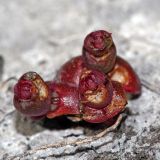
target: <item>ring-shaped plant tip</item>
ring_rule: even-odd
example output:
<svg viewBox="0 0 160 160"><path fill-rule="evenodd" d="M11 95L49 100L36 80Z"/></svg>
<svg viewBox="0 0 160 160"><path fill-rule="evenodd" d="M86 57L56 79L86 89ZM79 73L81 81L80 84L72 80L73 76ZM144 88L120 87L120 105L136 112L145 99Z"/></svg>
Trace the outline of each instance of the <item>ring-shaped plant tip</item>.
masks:
<svg viewBox="0 0 160 160"><path fill-rule="evenodd" d="M80 96L80 100L82 105L86 105L92 108L96 108L98 109L106 107L112 100L113 93L113 89L112 85L110 81L103 72L101 72L96 70L84 69L82 73L80 79L79 88Z"/></svg>
<svg viewBox="0 0 160 160"><path fill-rule="evenodd" d="M47 85L39 75L35 72L27 72L20 78L14 88L14 105L17 110L21 113L27 116L37 118L35 117L40 117L46 114L50 109L51 101L51 97L49 89Z"/></svg>
<svg viewBox="0 0 160 160"><path fill-rule="evenodd" d="M106 121L111 119L122 112L124 110L127 103L126 95L125 94L124 90L122 86L119 82L112 81L113 91L113 97L111 103L104 108L100 109L98 109L92 108L88 106L84 106L83 109L83 120L84 120L91 123L101 123L106 122Z"/></svg>
<svg viewBox="0 0 160 160"><path fill-rule="evenodd" d="M91 33L87 35L84 41L83 48L83 56L85 60L85 62L89 68L92 68L100 70L106 73L108 73L114 66L116 58L116 48L112 38L111 33L108 32L103 30L99 30L97 31L91 32Z"/></svg>

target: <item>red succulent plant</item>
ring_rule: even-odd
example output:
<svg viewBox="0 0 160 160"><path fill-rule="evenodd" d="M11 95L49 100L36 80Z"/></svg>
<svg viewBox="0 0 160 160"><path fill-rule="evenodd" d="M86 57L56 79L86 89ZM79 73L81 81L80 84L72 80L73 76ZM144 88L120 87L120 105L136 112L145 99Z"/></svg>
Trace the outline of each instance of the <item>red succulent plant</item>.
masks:
<svg viewBox="0 0 160 160"><path fill-rule="evenodd" d="M114 43L112 39L111 33L106 31L100 30L91 33L85 38L83 46L83 51L82 56L75 57L70 60L63 65L62 66L57 74L56 78L54 80L46 82L35 72L29 72L23 75L18 81L14 88L14 105L17 110L23 114L30 117L34 118L34 119L45 116L49 118L52 118L64 115L70 115L80 120L83 120L92 123L109 123L113 121L115 122L116 117L122 112L123 112L127 103L126 93L130 93L132 95L139 95L141 92L141 86L140 81L138 77L133 69L128 62L117 56L116 55L116 48Z"/></svg>

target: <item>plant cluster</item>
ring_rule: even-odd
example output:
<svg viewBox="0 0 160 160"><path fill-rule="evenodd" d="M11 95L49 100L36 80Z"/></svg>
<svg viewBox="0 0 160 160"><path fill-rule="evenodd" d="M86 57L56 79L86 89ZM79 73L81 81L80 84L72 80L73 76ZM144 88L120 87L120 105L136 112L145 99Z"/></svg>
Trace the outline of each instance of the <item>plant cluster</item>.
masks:
<svg viewBox="0 0 160 160"><path fill-rule="evenodd" d="M127 101L126 95L130 95L135 96L141 94L141 86L139 78L129 63L117 55L115 45L112 38L111 33L103 30L99 30L86 35L82 49L82 55L71 59L62 66L53 81L44 81L36 72L27 72L19 79L14 88L14 106L18 111L26 116L36 119L44 117L52 118L64 115L68 116L71 120L76 121L84 120L84 121L92 123L105 123L112 122L120 113L124 111Z"/></svg>

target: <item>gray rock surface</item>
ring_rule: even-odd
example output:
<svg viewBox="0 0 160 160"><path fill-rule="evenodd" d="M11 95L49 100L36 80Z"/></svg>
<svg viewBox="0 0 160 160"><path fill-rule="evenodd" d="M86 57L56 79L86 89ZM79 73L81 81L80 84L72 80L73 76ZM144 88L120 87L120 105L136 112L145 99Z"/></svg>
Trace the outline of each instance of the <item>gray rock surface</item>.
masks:
<svg viewBox="0 0 160 160"><path fill-rule="evenodd" d="M3 57L1 55L0 58L0 80L1 80L3 73L4 61Z"/></svg>
<svg viewBox="0 0 160 160"><path fill-rule="evenodd" d="M97 1L89 0L33 0L25 0L27 1L16 0L12 1L8 0L0 0L0 55L4 58L5 62L1 83L7 79L14 76L18 78L21 75L26 71L33 70L39 73L47 80L53 78L58 68L71 57L81 54L81 49L84 36L91 31L98 29L106 29L113 33L114 40L117 46L118 54L128 60L139 75L143 85L142 94L139 98L129 101L128 108L129 112L127 118L115 132L111 132L105 136L93 142L77 145L69 145L62 147L53 147L53 145L63 141L68 141L86 137L94 134L102 129L95 130L92 126L84 124L74 124L64 119L60 119L49 121L48 120L35 122L25 118L17 113L14 109L12 102L13 95L12 91L12 87L15 81L10 81L5 85L1 85L0 98L0 159L12 159L17 160L21 159L25 160L36 159L43 160L60 159L73 160L77 159L90 160L94 159L113 160L119 159L130 160L145 159L152 160L160 160L160 154L160 84L160 23L160 12L159 8L160 4L160 0L115 0L111 1L107 0L101 0ZM41 146L48 145L47 148ZM41 147L41 149L37 150L35 149Z"/></svg>

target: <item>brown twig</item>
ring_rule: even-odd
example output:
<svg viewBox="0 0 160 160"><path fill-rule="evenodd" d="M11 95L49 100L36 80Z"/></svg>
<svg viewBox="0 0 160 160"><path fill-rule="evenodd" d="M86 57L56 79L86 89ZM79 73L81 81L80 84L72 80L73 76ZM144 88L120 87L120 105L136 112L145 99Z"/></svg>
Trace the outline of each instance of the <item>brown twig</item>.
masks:
<svg viewBox="0 0 160 160"><path fill-rule="evenodd" d="M17 81L17 78L15 77L10 77L4 81L0 84L0 90L6 89L4 88L7 87L5 88L9 87L7 85L10 81L14 80Z"/></svg>
<svg viewBox="0 0 160 160"><path fill-rule="evenodd" d="M123 118L122 114L120 114L118 118L117 119L117 120L113 125L108 128L107 128L101 132L96 135L83 138L80 138L76 140L72 141L64 141L60 143L56 144L51 144L45 145L35 149L28 151L23 154L18 156L19 158L28 156L33 154L41 150L45 150L51 148L58 148L68 146L66 145L73 146L78 146L83 144L90 143L97 140L105 135L110 132L115 130L119 125ZM17 156L15 157L10 158L10 160L13 160L17 158Z"/></svg>
<svg viewBox="0 0 160 160"><path fill-rule="evenodd" d="M159 95L160 95L160 87L154 84L150 84L150 83L143 79L141 79L141 82L142 86L143 86L149 90Z"/></svg>
<svg viewBox="0 0 160 160"><path fill-rule="evenodd" d="M89 143L98 139L102 137L108 133L115 130L118 126L120 123L122 119L123 118L121 114L120 114L115 124L114 123L111 127L107 128L103 131L96 135L84 138L78 139L77 140L68 142L69 141L58 143L60 144L52 144L43 146L39 148L35 149L32 151L30 152L33 153L39 150L51 148L56 148L63 147L69 145L73 146L78 145L84 144L85 143Z"/></svg>

